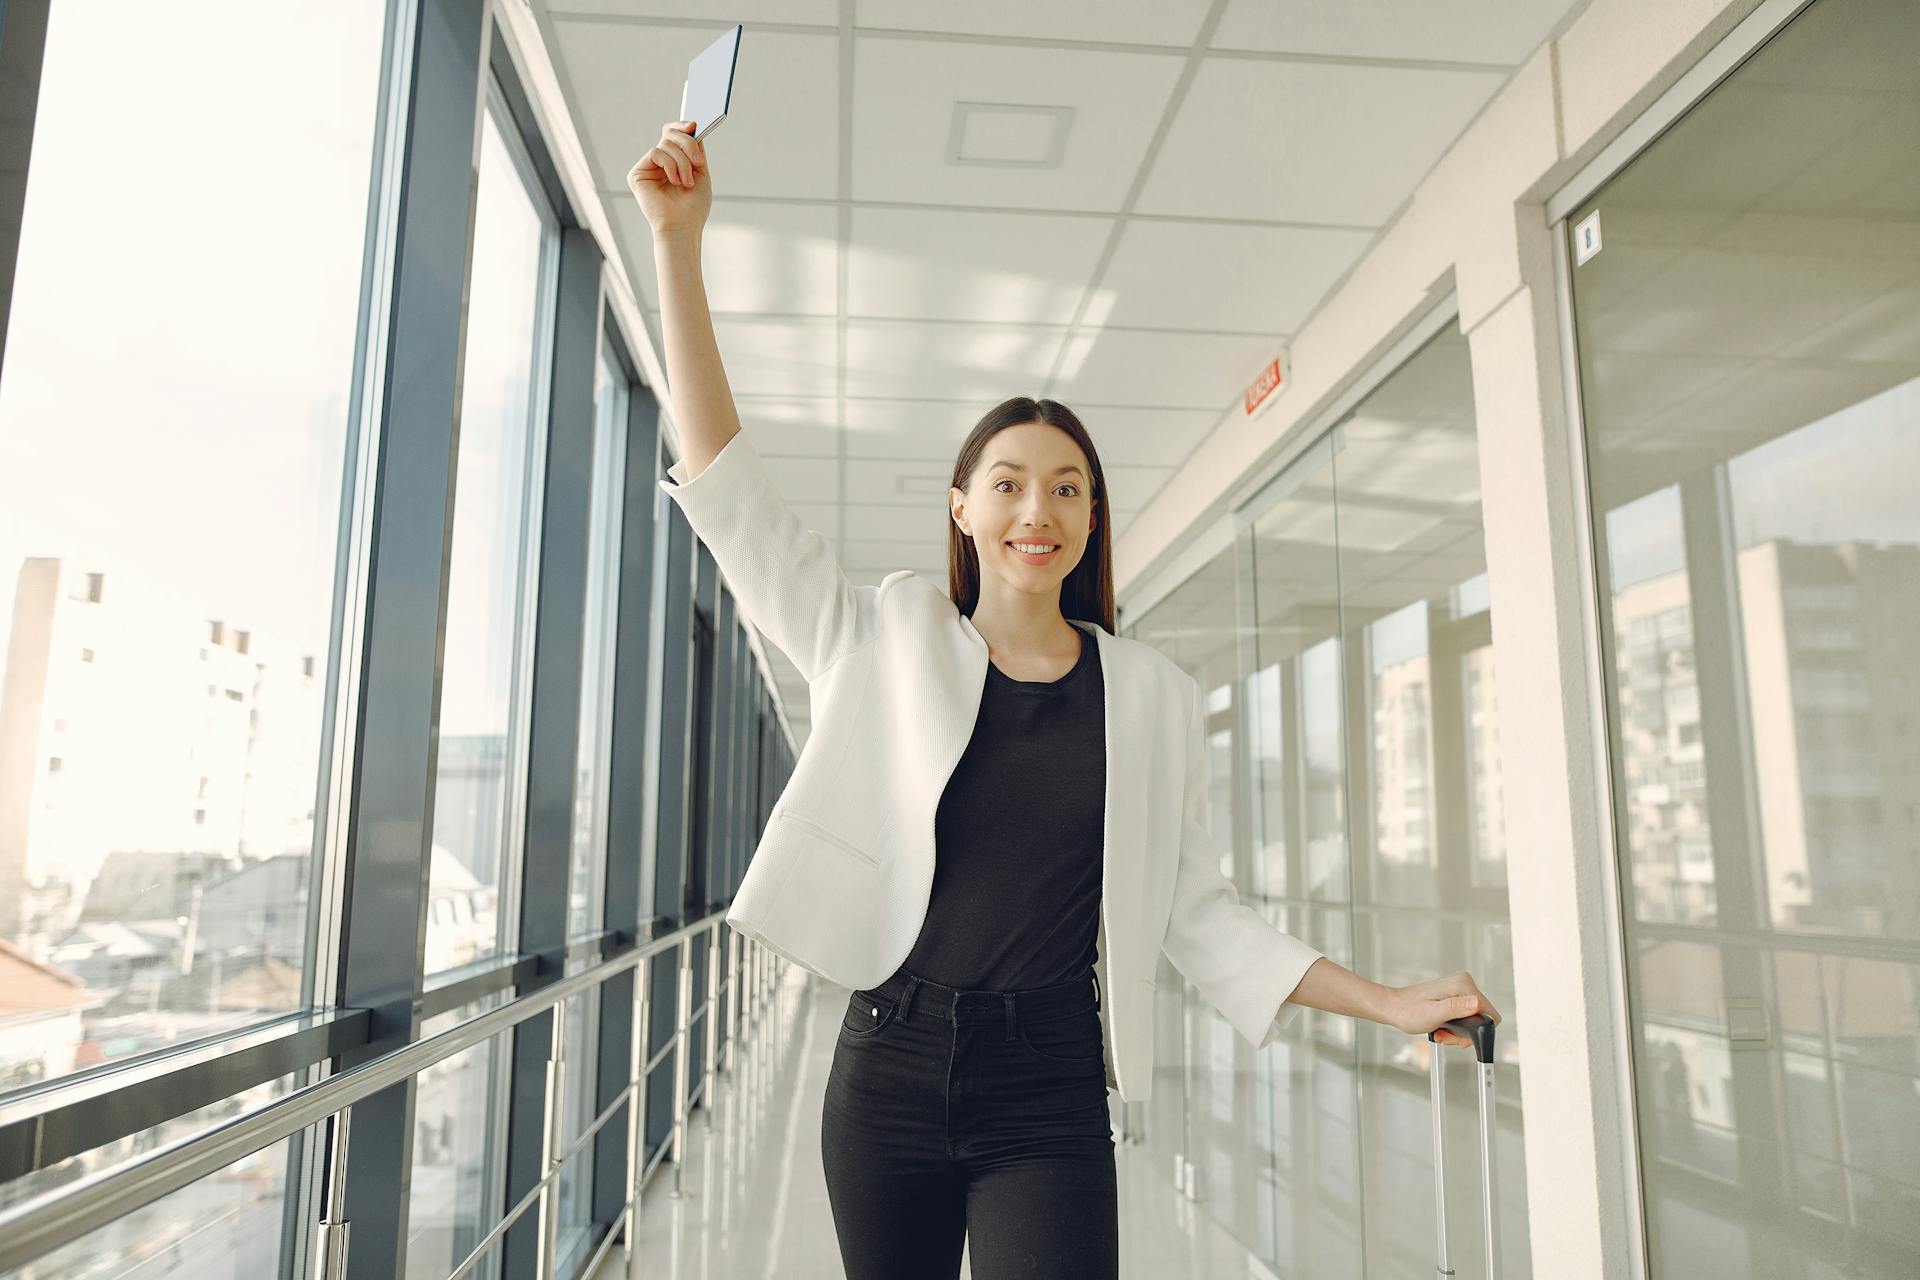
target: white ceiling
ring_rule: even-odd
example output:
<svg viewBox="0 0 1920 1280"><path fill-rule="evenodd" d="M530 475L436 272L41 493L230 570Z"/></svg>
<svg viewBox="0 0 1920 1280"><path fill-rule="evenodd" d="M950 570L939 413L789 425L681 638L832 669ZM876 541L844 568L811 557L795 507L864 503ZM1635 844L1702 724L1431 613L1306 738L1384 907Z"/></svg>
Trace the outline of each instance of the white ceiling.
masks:
<svg viewBox="0 0 1920 1280"><path fill-rule="evenodd" d="M677 114L687 61L736 21L744 25L730 115L707 143L715 192L703 263L720 348L741 417L803 522L830 536L850 580L867 585L909 567L945 586L945 489L958 444L985 409L1014 394L1058 398L1077 411L1100 446L1117 537L1366 252L1420 181L1518 64L1571 21L1586 0L1097 0L732 0L725 6L668 0L530 0L658 349L658 317L649 228L625 186L625 173ZM806 685L781 654L776 661L789 718L805 740Z"/></svg>

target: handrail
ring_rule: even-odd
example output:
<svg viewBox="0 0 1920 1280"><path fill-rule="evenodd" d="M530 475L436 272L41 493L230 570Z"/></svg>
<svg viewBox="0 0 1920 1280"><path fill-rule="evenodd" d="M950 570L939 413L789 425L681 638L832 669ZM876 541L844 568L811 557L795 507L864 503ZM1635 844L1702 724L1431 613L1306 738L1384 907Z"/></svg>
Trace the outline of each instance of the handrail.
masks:
<svg viewBox="0 0 1920 1280"><path fill-rule="evenodd" d="M468 1048L514 1028L579 993L602 983L713 928L723 913L717 912L665 934L638 943L591 967L446 1030L289 1093L248 1114L28 1200L0 1214L0 1273L22 1266L106 1224L313 1125Z"/></svg>
<svg viewBox="0 0 1920 1280"><path fill-rule="evenodd" d="M70 1158L365 1047L373 1017L366 1007L331 1007L300 1010L238 1028L230 1028L13 1090L0 1099L0 1183L26 1177ZM541 971L562 971L558 952L497 955L473 964L427 976L415 1008L423 1023L504 990L520 991L534 985ZM633 944L631 930L604 930L571 939L564 952L567 966L608 957ZM97 1100L111 1096L113 1106L96 1106Z"/></svg>
<svg viewBox="0 0 1920 1280"><path fill-rule="evenodd" d="M12 1182L73 1157L366 1045L372 1016L365 1007L306 1010L166 1049L164 1055L119 1060L12 1093L0 1107L0 1182Z"/></svg>

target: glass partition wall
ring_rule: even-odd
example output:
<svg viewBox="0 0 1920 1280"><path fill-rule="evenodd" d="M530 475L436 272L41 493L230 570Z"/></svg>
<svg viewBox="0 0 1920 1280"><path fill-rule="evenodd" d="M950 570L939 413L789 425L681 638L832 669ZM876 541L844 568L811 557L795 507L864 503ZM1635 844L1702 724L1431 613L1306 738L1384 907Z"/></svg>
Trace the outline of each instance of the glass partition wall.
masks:
<svg viewBox="0 0 1920 1280"><path fill-rule="evenodd" d="M1243 507L1235 543L1148 610L1127 632L1168 654L1199 679L1205 698L1215 841L1243 900L1344 966L1393 986L1468 968L1504 1014L1513 1014L1494 652L1479 500L1479 468L1467 346L1451 322L1396 366ZM1282 1274L1424 1278L1433 1272L1433 1181L1426 1039L1309 1009L1268 1049L1256 1054L1166 966L1156 1028L1159 1068L1147 1112L1147 1147L1217 1222ZM1455 1050L1448 1111L1450 1244L1461 1275L1484 1272L1480 1230L1478 1111L1464 1053ZM1497 1153L1504 1275L1530 1275L1519 1087L1520 1040L1499 1036Z"/></svg>
<svg viewBox="0 0 1920 1280"><path fill-rule="evenodd" d="M1595 548L1648 1249L1654 1276L1910 1277L1920 1273L1920 673L1920 168L1920 11L1907 4L1822 2L1807 8L1568 217L1570 227L1598 218L1601 250L1569 269Z"/></svg>

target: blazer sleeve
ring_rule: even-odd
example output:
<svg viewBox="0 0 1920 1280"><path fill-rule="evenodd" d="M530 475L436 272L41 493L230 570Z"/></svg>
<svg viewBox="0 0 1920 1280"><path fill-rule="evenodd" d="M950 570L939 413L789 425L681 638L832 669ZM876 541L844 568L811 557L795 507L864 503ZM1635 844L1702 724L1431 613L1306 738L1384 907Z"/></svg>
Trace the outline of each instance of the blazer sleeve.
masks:
<svg viewBox="0 0 1920 1280"><path fill-rule="evenodd" d="M1301 979L1322 953L1267 921L1257 910L1240 902L1236 886L1219 870L1219 855L1213 841L1202 703L1198 682L1189 677L1190 684L1182 833L1172 909L1162 949L1171 962L1252 1046L1264 1049L1302 1007L1287 1000Z"/></svg>
<svg viewBox="0 0 1920 1280"><path fill-rule="evenodd" d="M851 586L821 534L805 528L773 483L745 430L739 430L701 472L688 481L684 459L670 466L659 486L678 504L696 535L709 548L743 615L789 658L809 682L876 633L878 587Z"/></svg>

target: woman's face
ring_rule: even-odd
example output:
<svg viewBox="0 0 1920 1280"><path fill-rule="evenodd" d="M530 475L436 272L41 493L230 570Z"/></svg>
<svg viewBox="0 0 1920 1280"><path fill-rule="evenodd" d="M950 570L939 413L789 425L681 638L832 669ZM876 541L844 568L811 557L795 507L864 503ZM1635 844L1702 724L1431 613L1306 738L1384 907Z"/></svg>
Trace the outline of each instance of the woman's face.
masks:
<svg viewBox="0 0 1920 1280"><path fill-rule="evenodd" d="M990 439L966 489L950 488L950 505L955 523L972 536L983 574L992 571L1016 589L1035 592L1055 591L1080 560L1096 524L1089 461L1068 433L1040 421L1004 429ZM1010 543L1053 545L1053 551L1040 555L1029 555Z"/></svg>

